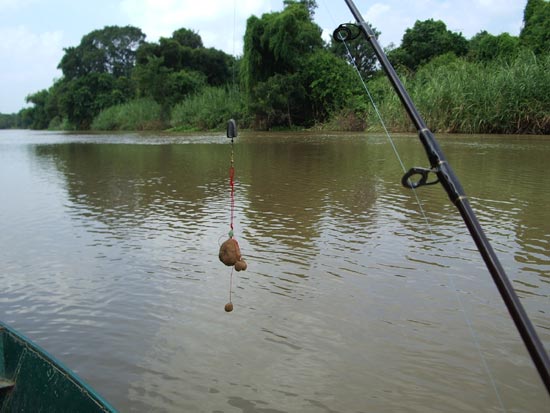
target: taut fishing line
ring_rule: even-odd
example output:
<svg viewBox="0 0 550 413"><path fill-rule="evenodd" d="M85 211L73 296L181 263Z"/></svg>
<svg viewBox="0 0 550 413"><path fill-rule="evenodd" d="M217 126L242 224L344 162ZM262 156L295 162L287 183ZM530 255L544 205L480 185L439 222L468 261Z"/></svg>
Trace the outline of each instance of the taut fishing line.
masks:
<svg viewBox="0 0 550 413"><path fill-rule="evenodd" d="M236 34L236 21L237 17L236 4L236 0L234 0L233 3L233 37L232 42L233 40L232 49L232 53L234 60L232 64L232 86L230 94L232 100L235 96L236 86L236 57L235 48L236 42L235 38Z"/></svg>
<svg viewBox="0 0 550 413"><path fill-rule="evenodd" d="M247 264L242 258L238 241L234 236L235 200L234 192L235 186L234 149L234 139L237 135L236 122L232 119L228 121L227 130L227 137L231 139L231 152L229 174L230 198L230 229L228 233L228 239L220 245L219 258L226 266L234 267L231 270L229 288L229 301L225 306L225 311L230 313L233 309L232 298L232 292L233 270L240 271L246 270Z"/></svg>
<svg viewBox="0 0 550 413"><path fill-rule="evenodd" d="M476 348L486 374L489 378L492 387L499 404L502 411L506 412L501 396L490 368L483 354L477 335L463 303L458 293L453 279L448 273L447 276L451 288L460 308L474 344ZM352 64L371 103L378 119L401 167L404 173L408 172L401 157L375 101L367 86L345 39L339 34L340 38L335 40L341 41L345 47L348 60ZM415 187L411 186L414 195L421 214L426 224L432 239L435 237L431 224L423 207ZM323 4L335 26L337 26L331 13L324 0Z"/></svg>
<svg viewBox="0 0 550 413"><path fill-rule="evenodd" d="M233 310L232 295L233 271L243 271L247 269L247 264L242 258L239 244L234 235L235 207L235 178L234 145L234 140L237 136L237 128L235 119L230 119L227 124L227 130L226 132L227 138L231 139L230 163L229 172L230 206L230 222L229 226L228 239L221 244L218 256L221 262L228 266L232 266L231 270L229 284L229 300L225 307L225 312L230 312ZM233 54L235 49L236 5L234 0L233 42ZM233 64L233 90L235 86L235 61ZM234 96L231 91L231 99Z"/></svg>

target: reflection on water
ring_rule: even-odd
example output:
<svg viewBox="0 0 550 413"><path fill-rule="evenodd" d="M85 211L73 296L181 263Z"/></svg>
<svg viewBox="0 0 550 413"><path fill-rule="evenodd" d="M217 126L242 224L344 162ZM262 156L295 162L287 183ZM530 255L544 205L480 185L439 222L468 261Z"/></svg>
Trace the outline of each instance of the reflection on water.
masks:
<svg viewBox="0 0 550 413"><path fill-rule="evenodd" d="M438 411L506 411L539 412L547 408L549 400L469 235L440 187L419 190L425 220L412 193L400 186L401 170L386 139L375 135L243 134L235 145L236 187L236 234L250 269L234 275L234 313L226 314L230 271L217 260L217 248L229 230L228 140L217 135L199 136L76 135L6 131L0 133L0 252L2 292L0 299L1 318L36 340L80 374L121 411L281 412ZM550 200L550 182L546 179L550 140L537 137L449 137L441 142L543 341L550 347L550 212L544 207ZM421 146L413 136L398 136L395 140L407 166L427 166Z"/></svg>

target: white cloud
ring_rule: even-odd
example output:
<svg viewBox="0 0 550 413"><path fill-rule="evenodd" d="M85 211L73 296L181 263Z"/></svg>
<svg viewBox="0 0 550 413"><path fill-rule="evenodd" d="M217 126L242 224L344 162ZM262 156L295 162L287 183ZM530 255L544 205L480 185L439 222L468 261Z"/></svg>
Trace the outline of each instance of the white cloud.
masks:
<svg viewBox="0 0 550 413"><path fill-rule="evenodd" d="M173 31L183 27L199 32L206 47L214 47L232 54L241 54L247 19L253 14L259 16L264 13L283 10L283 0L95 0L91 9L84 7L87 3L64 0L0 0L0 14L3 18L0 30L0 112L16 112L25 104L24 99L27 94L49 87L62 74L56 68L63 55L63 46L78 44L78 39L93 29L99 29L108 24L133 25L142 29L149 41L157 41L159 37L170 37ZM406 28L413 27L415 20L425 20L431 18L443 20L449 29L462 32L467 39L483 29L495 34L506 31L514 35L519 35L526 0L377 0L367 1L355 0L365 19L382 32L380 42L385 47L391 42L399 44ZM323 38L328 39L338 24L354 20L343 0L316 0L319 6L315 14L315 20L323 28Z"/></svg>
<svg viewBox="0 0 550 413"><path fill-rule="evenodd" d="M0 77L0 88L2 95L0 102L0 113L9 113L18 111L25 104L23 92L30 94L51 86L55 77L62 75L56 68L63 54L62 45L62 35L61 31L38 33L34 33L24 25L14 27L0 28L0 38L4 40L0 44L0 67L2 75Z"/></svg>
<svg viewBox="0 0 550 413"><path fill-rule="evenodd" d="M389 5L380 3L376 3L368 9L367 13L364 17L365 19L370 20L377 20L382 18L390 12L391 12L391 8Z"/></svg>
<svg viewBox="0 0 550 413"><path fill-rule="evenodd" d="M25 7L35 2L37 0L0 0L0 11L4 11L10 9L16 9Z"/></svg>
<svg viewBox="0 0 550 413"><path fill-rule="evenodd" d="M235 0L203 0L198 2L191 0L122 0L120 4L121 11L127 16L131 24L141 28L146 35L148 41L156 41L161 37L170 37L173 31L183 27L194 30L200 34L206 47L216 47L232 54L234 49L238 55L242 50L242 36L244 35L246 20L252 14L258 15L270 11L273 3L283 3L279 1Z"/></svg>
<svg viewBox="0 0 550 413"><path fill-rule="evenodd" d="M423 21L429 19L441 20L445 22L448 29L462 33L467 39L484 29L496 35L506 31L513 35L518 35L521 25L524 2L516 0L463 0L459 1L445 0L417 0L413 2L406 2L399 0L387 0L368 5L362 12L365 19L382 32L380 40L382 44L387 45L392 41L395 45L399 45L405 30L412 27L417 20Z"/></svg>

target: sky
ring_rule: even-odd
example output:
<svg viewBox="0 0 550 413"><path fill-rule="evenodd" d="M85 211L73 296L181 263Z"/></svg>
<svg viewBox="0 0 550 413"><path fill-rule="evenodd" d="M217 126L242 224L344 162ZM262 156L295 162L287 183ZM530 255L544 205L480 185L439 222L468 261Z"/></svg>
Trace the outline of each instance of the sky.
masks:
<svg viewBox="0 0 550 413"><path fill-rule="evenodd" d="M0 0L0 113L14 113L26 106L25 97L40 90L49 88L62 74L57 68L66 47L78 46L82 37L92 31L111 25L139 27L146 35L149 42L155 42L161 37L170 37L174 30L184 27L199 32L206 47L214 47L234 55L241 55L247 18L253 15L260 17L264 13L283 10L283 0L56 0ZM444 21L450 30L460 32L468 39L483 29L495 35L506 32L516 36L520 32L526 0L355 0L355 4L365 19L381 33L379 40L384 47L392 43L399 46L405 30L413 26L416 20L436 19ZM341 23L354 21L344 0L317 0L318 8L315 14L315 21L323 29L324 37L328 39L333 30Z"/></svg>

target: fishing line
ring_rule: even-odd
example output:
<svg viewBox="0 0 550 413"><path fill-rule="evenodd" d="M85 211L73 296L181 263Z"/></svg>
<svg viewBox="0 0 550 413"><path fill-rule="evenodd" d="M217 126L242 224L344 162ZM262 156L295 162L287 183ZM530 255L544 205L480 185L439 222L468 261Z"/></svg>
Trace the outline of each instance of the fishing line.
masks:
<svg viewBox="0 0 550 413"><path fill-rule="evenodd" d="M483 354L479 340L474 328L463 303L457 291L457 288L451 275L447 274L450 286L457 301L464 318L466 324L481 361L486 374L489 378L492 387L498 402L502 411L506 412L501 396L490 368ZM340 40L345 47L348 59L354 68L369 99L375 111L377 117L400 165L404 173L408 172L406 168L385 123L376 103L365 82L345 39L339 33ZM433 240L435 237L431 224L423 207L415 187L411 187L422 216ZM328 12L335 26L337 26L331 13L324 0L323 4Z"/></svg>
<svg viewBox="0 0 550 413"><path fill-rule="evenodd" d="M235 58L235 48L236 40L235 42L236 30L236 0L234 0L233 3L233 44L232 43L233 49L232 53Z"/></svg>
<svg viewBox="0 0 550 413"><path fill-rule="evenodd" d="M230 119L227 124L227 138L231 139L230 161L229 174L230 202L230 222L229 226L228 239L221 244L218 256L221 262L228 266L232 266L229 281L229 301L224 307L226 312L231 312L233 309L232 297L233 281L233 271L244 271L247 267L247 263L242 259L239 244L234 235L235 224L235 172L234 149L234 140L237 136L237 128L235 119ZM235 55L235 38L236 16L236 0L234 0L233 38L233 55L234 59L233 66L233 86L230 91L230 99L234 98L233 92L236 90L235 72L236 60Z"/></svg>
<svg viewBox="0 0 550 413"><path fill-rule="evenodd" d="M344 38L340 36L340 39L345 46L348 59L354 68L366 93L374 109L378 119L398 161L404 174L407 170L398 151L394 141L391 136L383 118L374 99L367 86L349 48L347 43ZM430 225L416 190L413 187L413 192L422 215L429 228ZM328 12L333 23L336 27L332 14L323 0L323 3Z"/></svg>
<svg viewBox="0 0 550 413"><path fill-rule="evenodd" d="M239 271L243 271L247 269L247 264L243 259L241 255L239 244L235 237L234 231L235 227L234 223L235 219L235 178L234 155L234 139L237 135L236 124L234 120L230 118L227 128L227 137L231 139L231 150L229 174L230 200L230 222L229 226L228 239L221 244L218 256L221 262L228 266L232 266L229 283L229 301L225 306L225 311L230 313L233 309L232 296L233 270Z"/></svg>
<svg viewBox="0 0 550 413"><path fill-rule="evenodd" d="M235 192L234 185L234 178L235 174L234 163L234 140L235 139L231 138L231 146L230 167L229 171L230 185L230 237L233 237L234 223L235 196L234 193Z"/></svg>
<svg viewBox="0 0 550 413"><path fill-rule="evenodd" d="M236 70L237 60L235 51L236 41L236 23L237 19L236 4L236 0L233 0L233 30L232 37L233 35L232 44L232 53L233 57L232 72L232 80L231 99L234 99L235 95L236 87Z"/></svg>
<svg viewBox="0 0 550 413"><path fill-rule="evenodd" d="M492 373L483 355L479 341L464 305L457 291L456 286L452 277L449 275L447 276L453 292L464 316L464 320L468 328L485 370L489 378L497 399L502 410L506 412L502 399L498 390ZM364 88L374 108L378 118L384 130L386 135L390 142L396 156L404 172L407 172L395 144L389 133L384 121L372 96L353 58L346 42L343 41L348 54L348 59L350 59L356 71L360 78ZM428 230L432 238L435 239L435 237L432 226L423 207L417 192L415 188L411 188L415 197L422 216L427 225Z"/></svg>
<svg viewBox="0 0 550 413"><path fill-rule="evenodd" d="M233 309L232 297L232 293L233 273L233 269L232 267L230 275L229 294L229 300L227 304L225 306L225 311L227 312L231 312Z"/></svg>
<svg viewBox="0 0 550 413"><path fill-rule="evenodd" d="M396 157L402 169L403 173L407 173L407 170L398 151L394 141L391 136L376 103L365 82L346 42L341 38L342 42L345 46L348 58L352 64L368 96L387 138L390 143ZM415 197L422 216L429 229L433 237L430 224L417 192L413 186L412 190Z"/></svg>

